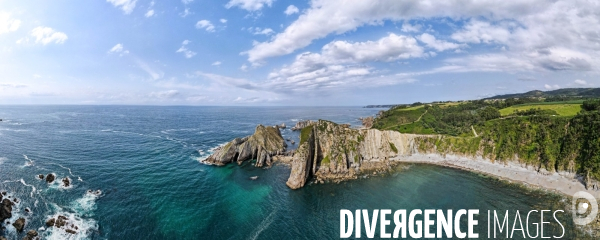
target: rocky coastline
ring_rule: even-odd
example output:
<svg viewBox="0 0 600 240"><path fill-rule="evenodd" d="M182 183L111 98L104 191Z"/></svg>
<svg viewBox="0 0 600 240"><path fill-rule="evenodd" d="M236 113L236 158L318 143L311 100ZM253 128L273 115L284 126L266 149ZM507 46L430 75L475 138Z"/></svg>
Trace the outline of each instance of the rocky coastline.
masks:
<svg viewBox="0 0 600 240"><path fill-rule="evenodd" d="M399 163L423 163L458 168L490 175L503 179L540 187L570 196L577 190L591 190L595 196L600 197L600 191L598 182L586 181L575 173L569 172L552 173L538 167L523 164L516 160L502 162L475 156L468 156L458 153L437 152L435 147L423 150L419 144L428 139L441 137L437 135L427 135L405 134L394 131L382 131L375 129L354 129L345 124L337 124L326 120L310 121L300 121L292 129L300 128L300 141L295 151L286 151L286 144L277 126L272 127L258 126L254 134L241 139L237 138L217 150L204 161L207 163L221 166L233 162L240 164L244 161L257 159L255 167L270 166L275 160L289 165L291 169L286 185L292 189L300 189L310 182L336 182L354 179L367 175L376 175L390 171Z"/></svg>

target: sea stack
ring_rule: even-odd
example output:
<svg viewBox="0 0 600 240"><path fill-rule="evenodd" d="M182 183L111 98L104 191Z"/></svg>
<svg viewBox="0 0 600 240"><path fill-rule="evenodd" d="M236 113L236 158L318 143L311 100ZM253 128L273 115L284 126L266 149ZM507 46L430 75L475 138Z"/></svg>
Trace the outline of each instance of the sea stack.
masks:
<svg viewBox="0 0 600 240"><path fill-rule="evenodd" d="M287 145L278 127L258 125L253 135L242 138L237 138L223 146L218 148L214 153L207 158L204 162L215 165L222 166L231 162L236 162L240 164L244 161L252 159L257 159L255 167L261 167L265 165L270 166L272 162L272 156L283 154L286 150Z"/></svg>

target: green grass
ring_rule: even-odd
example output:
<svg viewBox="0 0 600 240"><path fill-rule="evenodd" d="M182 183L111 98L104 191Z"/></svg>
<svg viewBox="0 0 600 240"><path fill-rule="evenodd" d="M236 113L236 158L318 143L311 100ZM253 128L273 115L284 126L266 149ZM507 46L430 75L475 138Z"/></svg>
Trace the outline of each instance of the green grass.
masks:
<svg viewBox="0 0 600 240"><path fill-rule="evenodd" d="M312 126L310 126L303 128L301 131L300 137L300 141L299 145L300 145L306 141L307 141L312 130Z"/></svg>
<svg viewBox="0 0 600 240"><path fill-rule="evenodd" d="M396 147L393 143L389 142L390 147L391 149L394 153L398 153L398 149Z"/></svg>
<svg viewBox="0 0 600 240"><path fill-rule="evenodd" d="M517 105L506 108L500 110L501 116L506 116L514 113L515 110L523 111L528 110L533 108L536 109L541 108L539 109L545 110L547 109L556 111L558 115L563 116L573 116L577 115L577 113L581 111L581 104L577 103L570 103L563 102L559 103L539 103L523 105ZM580 102L578 101L572 101L575 102Z"/></svg>
<svg viewBox="0 0 600 240"><path fill-rule="evenodd" d="M384 130L388 130L395 129L396 126L405 124L409 124L414 122L427 110L422 106L413 107L404 109L394 109L386 112L384 116L376 118L373 127L379 129Z"/></svg>

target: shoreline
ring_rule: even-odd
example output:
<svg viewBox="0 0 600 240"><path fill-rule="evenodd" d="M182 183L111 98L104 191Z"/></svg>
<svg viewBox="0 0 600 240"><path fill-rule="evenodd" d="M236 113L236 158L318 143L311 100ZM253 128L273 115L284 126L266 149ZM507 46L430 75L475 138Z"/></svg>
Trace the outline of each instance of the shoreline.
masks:
<svg viewBox="0 0 600 240"><path fill-rule="evenodd" d="M487 159L479 158L474 159L467 157L452 155L443 156L436 154L415 154L408 156L400 156L390 159L395 162L404 163L416 163L429 164L465 170L484 174L505 180L514 181L529 187L533 186L552 191L571 197L578 191L585 191L591 194L598 199L600 198L600 191L596 190L586 190L585 186L578 180L574 174L562 173L542 173L530 168L524 167L521 164L513 162L493 162Z"/></svg>

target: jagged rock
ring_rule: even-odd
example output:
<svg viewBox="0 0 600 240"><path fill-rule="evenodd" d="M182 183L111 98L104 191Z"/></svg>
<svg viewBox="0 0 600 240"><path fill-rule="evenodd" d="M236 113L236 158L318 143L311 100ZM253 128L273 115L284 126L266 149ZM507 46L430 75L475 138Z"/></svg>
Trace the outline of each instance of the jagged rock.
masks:
<svg viewBox="0 0 600 240"><path fill-rule="evenodd" d="M51 183L54 182L55 178L55 175L53 174L48 174L46 177L46 181L47 183Z"/></svg>
<svg viewBox="0 0 600 240"><path fill-rule="evenodd" d="M285 129L286 127L285 123L281 123L280 125L276 125L276 127L281 129Z"/></svg>
<svg viewBox="0 0 600 240"><path fill-rule="evenodd" d="M374 129L366 130L351 129L339 124L324 120L320 120L314 124L302 130L300 144L293 157L292 170L287 184L290 188L295 189L303 187L311 176L324 180L335 180L354 179L362 170L375 170L379 168L391 169L388 159L399 156L411 154L414 140L416 135L399 133L394 131L382 131Z"/></svg>
<svg viewBox="0 0 600 240"><path fill-rule="evenodd" d="M46 225L47 227L51 227L55 225L55 221L57 221L53 218L50 219L46 221Z"/></svg>
<svg viewBox="0 0 600 240"><path fill-rule="evenodd" d="M12 224L18 232L22 232L25 225L25 220L24 218L20 218L18 219Z"/></svg>
<svg viewBox="0 0 600 240"><path fill-rule="evenodd" d="M43 174L39 174L38 177L40 179L44 179L44 175Z"/></svg>
<svg viewBox="0 0 600 240"><path fill-rule="evenodd" d="M216 150L212 155L208 157L205 161L207 163L221 166L231 162L236 162L240 164L244 161L251 159L257 159L255 167L261 167L265 165L271 166L271 157L285 152L287 146L278 128L268 126L258 125L253 135L242 138L237 138Z"/></svg>
<svg viewBox="0 0 600 240"><path fill-rule="evenodd" d="M303 121L300 121L295 124L295 126L290 130L295 131L300 130L308 126L315 124L317 122L315 122L311 120L307 120Z"/></svg>
<svg viewBox="0 0 600 240"><path fill-rule="evenodd" d="M27 233L27 236L22 239L25 240L31 240L36 239L36 235L37 237L38 235L37 231L33 230L29 230Z"/></svg>
<svg viewBox="0 0 600 240"><path fill-rule="evenodd" d="M64 230L68 233L72 234L76 234L77 232L75 230L69 229Z"/></svg>
<svg viewBox="0 0 600 240"><path fill-rule="evenodd" d="M67 177L62 179L63 185L65 187L69 187L70 185L70 179Z"/></svg>
<svg viewBox="0 0 600 240"><path fill-rule="evenodd" d="M56 220L55 223L55 227L60 228L66 225L67 223L68 218L64 217L66 216L59 215Z"/></svg>
<svg viewBox="0 0 600 240"><path fill-rule="evenodd" d="M0 222L2 222L6 219L8 219L12 217L12 207L13 203L8 199L3 199L1 203L0 204Z"/></svg>

